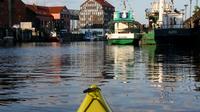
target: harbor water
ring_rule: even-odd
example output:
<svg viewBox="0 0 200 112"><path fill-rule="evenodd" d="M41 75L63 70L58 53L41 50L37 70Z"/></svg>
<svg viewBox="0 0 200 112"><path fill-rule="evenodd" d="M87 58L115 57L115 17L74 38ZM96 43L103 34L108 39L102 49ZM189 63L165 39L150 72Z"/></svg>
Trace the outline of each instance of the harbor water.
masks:
<svg viewBox="0 0 200 112"><path fill-rule="evenodd" d="M189 48L161 47L151 46L142 46L138 47L130 46L126 46L108 45L103 42L74 42L65 44L55 43L27 43L14 46L4 47L0 47L0 112L76 112L85 95L83 92L90 84L97 84L101 89L103 94L113 111L114 112L189 112L200 112L200 50Z"/></svg>

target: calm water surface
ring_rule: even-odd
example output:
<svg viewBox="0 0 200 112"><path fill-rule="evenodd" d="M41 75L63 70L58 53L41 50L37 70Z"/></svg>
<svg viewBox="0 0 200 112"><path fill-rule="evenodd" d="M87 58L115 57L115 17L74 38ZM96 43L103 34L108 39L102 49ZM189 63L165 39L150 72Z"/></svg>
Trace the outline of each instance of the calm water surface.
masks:
<svg viewBox="0 0 200 112"><path fill-rule="evenodd" d="M198 50L182 48L147 46L136 47L130 46L111 46L101 42L80 42L76 43L65 44L51 43L32 43L24 44L13 47L0 47L0 112L75 112L79 106L85 95L81 92L91 84L98 84L114 112L157 112L164 111L181 112L185 111L200 112L200 53Z"/></svg>

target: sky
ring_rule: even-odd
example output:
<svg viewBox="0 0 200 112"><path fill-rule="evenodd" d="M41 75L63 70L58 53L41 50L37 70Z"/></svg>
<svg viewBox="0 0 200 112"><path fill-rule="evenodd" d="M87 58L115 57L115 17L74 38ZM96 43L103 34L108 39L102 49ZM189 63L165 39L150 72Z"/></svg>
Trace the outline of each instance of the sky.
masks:
<svg viewBox="0 0 200 112"><path fill-rule="evenodd" d="M150 8L150 4L155 0L125 0L129 2L127 2L127 6L129 9L134 11L135 20L138 21L143 24L145 24L149 21L146 19L145 18L145 9ZM38 5L51 6L65 6L69 9L80 9L80 5L86 0L21 0L28 4L32 4L34 3ZM174 0L175 8L179 9L177 10L184 9L184 4L189 4L189 1L191 0ZM123 0L106 0L114 6L116 10L122 9L121 8L122 4L121 1ZM192 6L194 6L198 0L192 0ZM187 15L189 16L189 6L187 11L188 13ZM168 1L172 1L170 0L165 0Z"/></svg>

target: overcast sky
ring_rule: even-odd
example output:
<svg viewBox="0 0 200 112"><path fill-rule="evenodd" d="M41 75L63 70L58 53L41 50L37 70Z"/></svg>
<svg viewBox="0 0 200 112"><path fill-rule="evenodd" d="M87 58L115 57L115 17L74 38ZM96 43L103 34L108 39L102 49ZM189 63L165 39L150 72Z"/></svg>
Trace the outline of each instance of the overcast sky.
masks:
<svg viewBox="0 0 200 112"><path fill-rule="evenodd" d="M140 22L143 23L147 23L147 20L145 18L145 10L146 8L150 8L150 3L155 0L126 0L128 1L127 5L129 8L130 9L134 11L135 19ZM26 3L31 4L35 3L35 4L48 6L57 5L64 5L68 7L66 8L73 9L79 9L81 4L87 0L21 0L24 1ZM180 10L180 9L184 9L184 4L189 4L189 1L191 0L174 0L175 6L176 8ZM121 4L123 3L119 2L123 0L106 0L110 3L114 5L113 6L117 9L121 9L119 8L123 5ZM195 3L196 5L196 0L192 0L193 2L193 7ZM188 9L188 14L187 14L189 17L189 6ZM165 0L168 1L172 1L170 0Z"/></svg>

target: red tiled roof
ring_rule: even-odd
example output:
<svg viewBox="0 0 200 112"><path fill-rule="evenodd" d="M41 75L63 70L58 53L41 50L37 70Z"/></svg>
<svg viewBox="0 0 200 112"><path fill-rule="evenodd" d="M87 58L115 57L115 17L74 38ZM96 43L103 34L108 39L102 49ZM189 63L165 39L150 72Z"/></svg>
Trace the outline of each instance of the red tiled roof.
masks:
<svg viewBox="0 0 200 112"><path fill-rule="evenodd" d="M53 7L47 7L49 8L49 12L52 13L61 13L65 7L63 6L57 6Z"/></svg>
<svg viewBox="0 0 200 112"><path fill-rule="evenodd" d="M42 15L52 17L52 16L49 12L49 11L48 7L42 6L32 5L28 5L27 3L26 7L31 10L35 13L39 15Z"/></svg>
<svg viewBox="0 0 200 112"><path fill-rule="evenodd" d="M110 7L114 8L114 6L113 6L105 0L96 0L97 2L103 6Z"/></svg>

